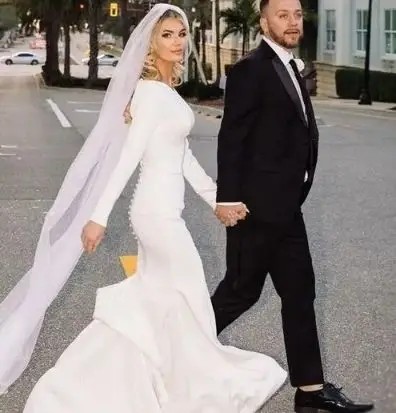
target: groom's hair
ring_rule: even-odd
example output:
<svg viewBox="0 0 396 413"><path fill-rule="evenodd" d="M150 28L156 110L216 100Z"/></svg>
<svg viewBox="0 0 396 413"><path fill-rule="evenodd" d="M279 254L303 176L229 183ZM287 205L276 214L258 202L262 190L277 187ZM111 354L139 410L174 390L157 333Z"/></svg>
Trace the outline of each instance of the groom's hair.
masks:
<svg viewBox="0 0 396 413"><path fill-rule="evenodd" d="M259 4L260 12L262 15L264 11L264 10L268 5L270 0L260 0L260 6Z"/></svg>

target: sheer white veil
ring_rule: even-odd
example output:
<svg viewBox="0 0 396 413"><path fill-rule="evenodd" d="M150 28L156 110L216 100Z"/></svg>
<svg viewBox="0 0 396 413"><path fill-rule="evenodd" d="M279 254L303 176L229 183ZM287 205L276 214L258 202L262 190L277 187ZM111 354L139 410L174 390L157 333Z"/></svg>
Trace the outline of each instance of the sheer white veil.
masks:
<svg viewBox="0 0 396 413"><path fill-rule="evenodd" d="M10 385L20 376L28 364L35 346L43 321L46 310L58 294L74 269L83 251L80 237L82 228L89 218L100 196L103 189L118 161L128 130L122 115L125 107L134 91L141 74L149 48L152 30L162 15L170 9L181 15L187 29L189 27L187 17L179 7L161 3L155 5L134 30L127 44L107 90L98 121L70 167L57 196L45 219L35 254L33 265L0 305L0 394L5 393ZM189 50L186 50L185 65L188 60Z"/></svg>

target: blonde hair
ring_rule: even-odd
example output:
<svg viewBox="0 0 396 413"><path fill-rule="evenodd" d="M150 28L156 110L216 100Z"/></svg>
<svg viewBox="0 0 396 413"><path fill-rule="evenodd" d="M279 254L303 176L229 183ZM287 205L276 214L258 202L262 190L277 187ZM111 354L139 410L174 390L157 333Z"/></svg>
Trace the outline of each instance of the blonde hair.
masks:
<svg viewBox="0 0 396 413"><path fill-rule="evenodd" d="M163 21L168 18L175 18L180 20L185 24L182 16L178 13L172 10L167 10L161 17L158 21L154 28L152 33L150 49L146 57L143 68L141 78L147 80L154 80L161 81L160 73L155 64L156 60L156 55L153 46L153 42ZM179 86L183 82L182 77L184 69L185 69L183 63L175 62L173 69L172 78L171 82L173 87Z"/></svg>

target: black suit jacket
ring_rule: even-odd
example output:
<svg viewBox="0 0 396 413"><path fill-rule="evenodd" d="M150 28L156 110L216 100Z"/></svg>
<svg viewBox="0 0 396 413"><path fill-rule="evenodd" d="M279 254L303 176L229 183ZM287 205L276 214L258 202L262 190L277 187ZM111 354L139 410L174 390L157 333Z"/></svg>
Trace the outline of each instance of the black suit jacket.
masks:
<svg viewBox="0 0 396 413"><path fill-rule="evenodd" d="M273 50L266 42L262 41L258 48L234 65L227 78L224 113L218 139L218 153L217 202L245 202L254 218L268 222L282 222L292 219L306 198L312 185L318 154L318 131L310 99L306 102L307 124L299 97L287 69ZM308 180L304 184L304 174L308 171Z"/></svg>

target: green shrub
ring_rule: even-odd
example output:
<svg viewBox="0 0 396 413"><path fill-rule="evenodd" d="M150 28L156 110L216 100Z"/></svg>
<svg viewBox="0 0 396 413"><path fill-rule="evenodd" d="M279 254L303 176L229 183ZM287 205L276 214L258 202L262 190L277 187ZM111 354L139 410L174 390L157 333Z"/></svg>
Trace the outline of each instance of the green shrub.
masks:
<svg viewBox="0 0 396 413"><path fill-rule="evenodd" d="M196 94L197 82L193 80L189 80L189 81L183 83L179 86L176 88L179 94L183 97L188 98L196 96Z"/></svg>
<svg viewBox="0 0 396 413"><path fill-rule="evenodd" d="M217 99L221 97L223 92L219 87L213 84L204 85L200 83L198 89L198 99L201 100L206 100Z"/></svg>
<svg viewBox="0 0 396 413"><path fill-rule="evenodd" d="M205 84L192 80L184 83L177 88L178 93L182 96L186 98L196 97L200 100L206 100L217 99L221 97L223 92L220 88L213 84L203 85Z"/></svg>
<svg viewBox="0 0 396 413"><path fill-rule="evenodd" d="M364 84L364 70L357 68L347 68L345 69L338 69L335 76L336 82L336 90L337 94L340 98L351 99L359 99L362 88ZM389 102L396 102L396 74L392 73L375 71L370 71L370 91L371 97L374 101Z"/></svg>
<svg viewBox="0 0 396 413"><path fill-rule="evenodd" d="M206 63L205 67L204 68L204 72L207 79L212 79L213 72L212 65L210 63Z"/></svg>
<svg viewBox="0 0 396 413"><path fill-rule="evenodd" d="M69 88L84 88L88 87L88 81L84 78L79 78L73 77L67 78L61 75L56 79L54 79L50 82L46 77L45 72L42 72L42 76L44 81L47 86L51 86ZM89 86L90 89L106 90L108 86L111 79L109 78L99 78Z"/></svg>
<svg viewBox="0 0 396 413"><path fill-rule="evenodd" d="M228 76L230 70L232 69L233 65L234 64L225 64L224 67L224 71L226 76Z"/></svg>

